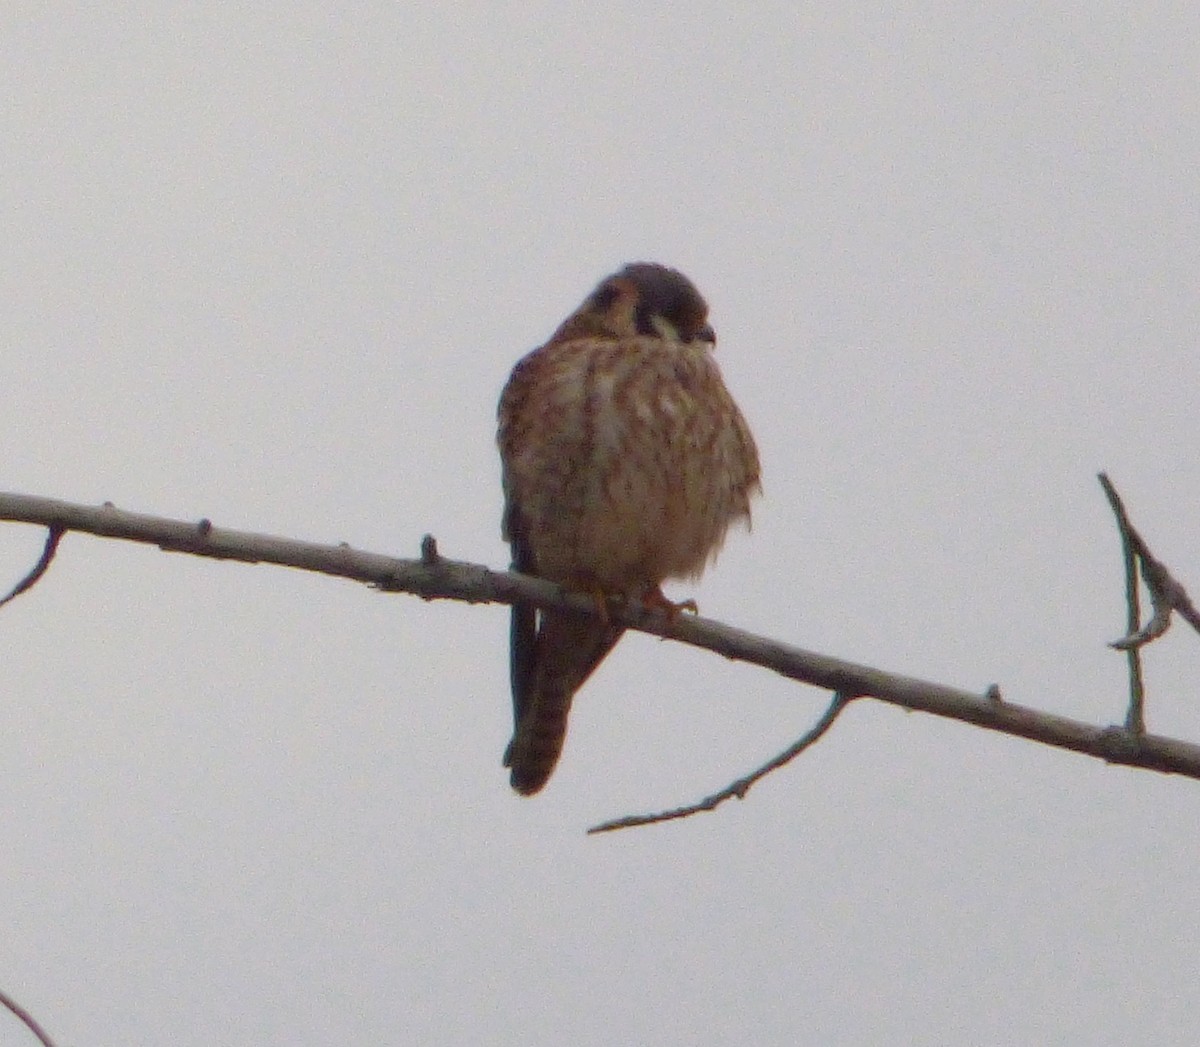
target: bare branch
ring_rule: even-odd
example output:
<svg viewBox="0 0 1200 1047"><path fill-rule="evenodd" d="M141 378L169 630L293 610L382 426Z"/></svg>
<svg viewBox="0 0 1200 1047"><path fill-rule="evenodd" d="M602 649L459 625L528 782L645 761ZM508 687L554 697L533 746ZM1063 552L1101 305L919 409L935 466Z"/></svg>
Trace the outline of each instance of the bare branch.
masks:
<svg viewBox="0 0 1200 1047"><path fill-rule="evenodd" d="M732 798L743 799L753 785L768 774L788 763L812 745L826 733L840 713L852 699L841 693L835 695L830 704L815 725L791 746L753 772L733 782L725 788L693 804L653 814L628 816L596 825L588 830L589 835L673 820L712 810L722 803Z"/></svg>
<svg viewBox="0 0 1200 1047"><path fill-rule="evenodd" d="M0 1003L18 1018L37 1038L44 1047L55 1047L55 1044L29 1012L6 993L0 990Z"/></svg>
<svg viewBox="0 0 1200 1047"><path fill-rule="evenodd" d="M731 659L758 665L791 679L850 696L863 696L1122 764L1200 779L1200 746L1176 739L1076 721L996 699L999 689L974 693L879 670L808 651L703 618L687 616L672 619L662 613L628 606L609 608L610 619L624 626L710 650ZM360 581L386 591L405 591L427 600L452 599L474 603L525 601L539 607L597 613L592 596L568 592L541 579L438 557L431 562L393 558L355 550L346 545L328 546L218 528L207 521L193 523L13 494L0 494L0 520L30 523L157 545L165 550L238 561L271 563Z"/></svg>

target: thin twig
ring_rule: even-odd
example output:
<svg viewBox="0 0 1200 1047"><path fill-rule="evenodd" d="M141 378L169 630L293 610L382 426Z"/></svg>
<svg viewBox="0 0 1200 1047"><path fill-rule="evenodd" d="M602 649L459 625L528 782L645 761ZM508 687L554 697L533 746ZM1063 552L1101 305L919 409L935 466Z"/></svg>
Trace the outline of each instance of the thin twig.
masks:
<svg viewBox="0 0 1200 1047"><path fill-rule="evenodd" d="M34 586L47 571L56 553L60 541L66 530L61 526L52 524L49 528L41 556L33 568L7 595L0 599L0 608Z"/></svg>
<svg viewBox="0 0 1200 1047"><path fill-rule="evenodd" d="M835 694L830 704L815 725L791 746L751 773L733 782L728 786L696 803L657 813L627 816L599 824L589 829L588 834L595 834L678 819L712 810L729 799L743 799L753 785L768 774L788 763L812 745L826 733L841 712L852 699L841 692Z"/></svg>
<svg viewBox="0 0 1200 1047"><path fill-rule="evenodd" d="M1174 578L1164 563L1156 558L1137 530L1129 520L1120 499L1106 474L1100 473L1099 478L1117 515L1123 533L1127 534L1141 565L1142 576L1151 594L1153 613L1151 620L1143 629L1110 645L1122 650L1131 645L1143 645L1166 632L1172 610L1179 613L1196 631L1200 633L1200 612L1191 601L1183 585Z"/></svg>
<svg viewBox="0 0 1200 1047"><path fill-rule="evenodd" d="M29 1012L6 993L0 990L0 1003L16 1016L38 1039L44 1047L55 1047L55 1044Z"/></svg>
<svg viewBox="0 0 1200 1047"><path fill-rule="evenodd" d="M1140 625L1140 604L1138 584L1138 562L1135 544L1136 532L1132 527L1119 495L1106 474L1102 472L1099 476L1099 480L1117 519L1123 549L1127 602L1127 622L1126 637L1137 635ZM1144 681L1140 653L1140 644L1127 644L1124 648L1126 653L1130 680L1130 697L1125 724L1127 729L1139 734L1145 734L1144 699Z"/></svg>

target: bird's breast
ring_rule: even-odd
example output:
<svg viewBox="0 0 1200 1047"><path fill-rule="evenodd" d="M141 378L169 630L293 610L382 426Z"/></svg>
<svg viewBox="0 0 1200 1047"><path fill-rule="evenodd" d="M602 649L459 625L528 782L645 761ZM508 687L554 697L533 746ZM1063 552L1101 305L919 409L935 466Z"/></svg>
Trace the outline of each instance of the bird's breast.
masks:
<svg viewBox="0 0 1200 1047"><path fill-rule="evenodd" d="M620 341L592 339L544 347L530 357L520 419L512 420L507 450L502 436L508 493L518 503L539 575L573 586L628 593L657 585L667 578L697 575L718 550L731 523L749 515L749 496L758 485L758 462L752 438L706 346L643 338Z"/></svg>

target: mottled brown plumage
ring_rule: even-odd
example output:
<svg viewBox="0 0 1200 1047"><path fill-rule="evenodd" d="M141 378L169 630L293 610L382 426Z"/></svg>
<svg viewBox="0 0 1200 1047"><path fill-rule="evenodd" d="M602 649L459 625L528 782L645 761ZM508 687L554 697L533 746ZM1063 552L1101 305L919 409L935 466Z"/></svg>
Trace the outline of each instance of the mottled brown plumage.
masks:
<svg viewBox="0 0 1200 1047"><path fill-rule="evenodd" d="M634 263L604 280L546 343L518 362L500 398L498 435L506 500L503 531L513 550L513 567L576 590L628 599L655 600L666 578L695 578L716 555L731 524L750 517L750 498L759 488L759 464L753 437L723 382L713 357L715 341L704 300L683 273L650 263ZM521 604L512 608L511 673L515 727L505 758L515 790L526 795L539 791L551 775L562 748L571 701L576 691L617 641L623 631L595 616L542 611Z"/></svg>

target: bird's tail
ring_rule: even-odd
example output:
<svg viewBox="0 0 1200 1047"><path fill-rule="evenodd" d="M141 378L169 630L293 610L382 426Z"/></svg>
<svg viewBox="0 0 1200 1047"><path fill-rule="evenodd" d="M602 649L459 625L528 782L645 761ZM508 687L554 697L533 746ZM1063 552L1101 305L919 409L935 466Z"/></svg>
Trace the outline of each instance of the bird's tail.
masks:
<svg viewBox="0 0 1200 1047"><path fill-rule="evenodd" d="M505 753L504 765L511 768L511 786L522 795L531 795L541 790L552 774L564 745L569 711L575 693L618 640L623 630L603 622L591 615L550 612L542 615L535 643L535 655L528 681L528 692L517 699L519 711L513 737Z"/></svg>

